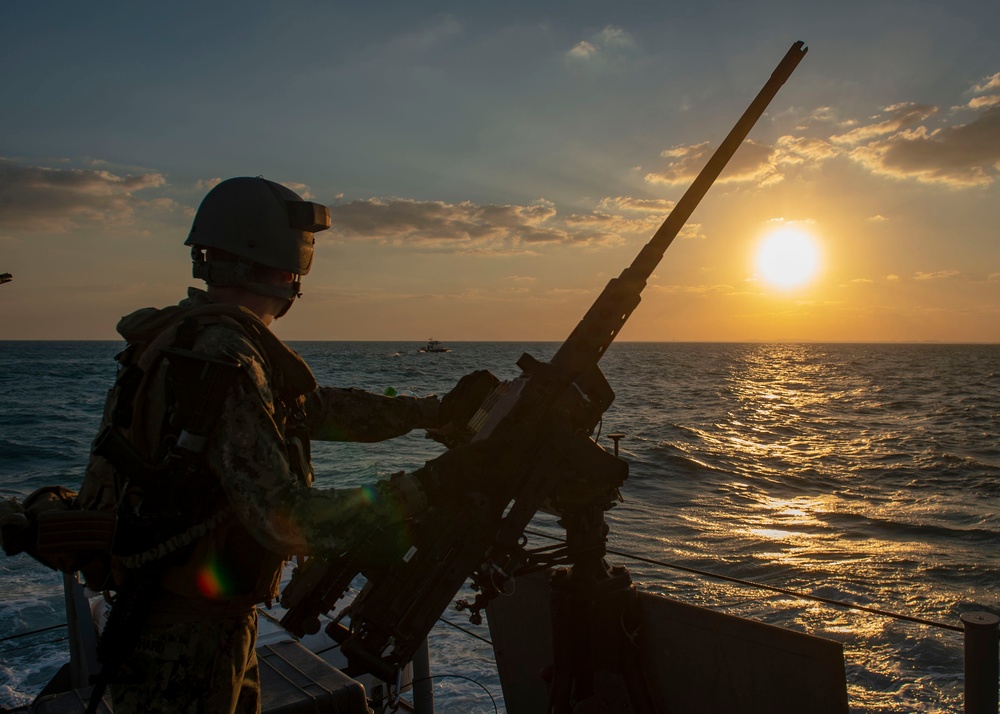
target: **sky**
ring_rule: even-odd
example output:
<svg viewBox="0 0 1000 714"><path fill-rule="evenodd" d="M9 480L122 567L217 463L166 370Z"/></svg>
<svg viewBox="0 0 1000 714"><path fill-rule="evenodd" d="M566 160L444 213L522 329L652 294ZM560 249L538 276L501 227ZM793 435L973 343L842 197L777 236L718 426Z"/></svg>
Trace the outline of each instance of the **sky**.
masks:
<svg viewBox="0 0 1000 714"><path fill-rule="evenodd" d="M333 228L317 235L315 265L303 282L303 297L272 328L289 340L563 341L607 283L628 267L796 40L809 51L656 268L619 340L710 341L1000 342L1000 3L990 0L701 1L694 3L607 1L415 2L65 2L55 1L0 6L0 272L14 275L0 290L0 339L115 339L118 318L141 307L176 304L194 284L185 240L200 199L220 179L262 175L330 207ZM774 231L793 231L815 265L809 277L791 249L779 249L791 266L761 264L764 243Z"/></svg>

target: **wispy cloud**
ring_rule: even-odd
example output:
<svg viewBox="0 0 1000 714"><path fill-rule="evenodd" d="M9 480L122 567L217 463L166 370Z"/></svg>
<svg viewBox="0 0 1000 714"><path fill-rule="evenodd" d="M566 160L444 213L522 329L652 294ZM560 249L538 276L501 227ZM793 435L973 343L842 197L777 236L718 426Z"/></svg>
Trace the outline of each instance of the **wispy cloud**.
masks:
<svg viewBox="0 0 1000 714"><path fill-rule="evenodd" d="M972 109L984 109L1000 105L1000 95L989 95L972 98L966 106Z"/></svg>
<svg viewBox="0 0 1000 714"><path fill-rule="evenodd" d="M777 169L778 153L775 148L747 139L732 158L718 179L718 183L729 183L750 182L760 185L765 185L783 179ZM648 172L644 178L648 183L673 185L680 184L689 184L698 174L712 156L714 149L707 141L696 145L675 147L662 152L661 156L670 160L662 170Z"/></svg>
<svg viewBox="0 0 1000 714"><path fill-rule="evenodd" d="M796 164L821 161L835 157L842 151L828 141L820 138L806 137L797 137L786 135L779 138L776 144L777 155L774 162Z"/></svg>
<svg viewBox="0 0 1000 714"><path fill-rule="evenodd" d="M575 63L583 63L595 66L608 66L624 60L628 56L634 52L637 47L637 43L631 35L623 29L613 26L606 26L603 30L588 38L580 41L566 52L566 60Z"/></svg>
<svg viewBox="0 0 1000 714"><path fill-rule="evenodd" d="M653 284L648 285L647 290L651 293L674 294L708 295L717 294L727 295L733 293L735 289L732 285L722 284L690 285L679 285L675 284L665 285Z"/></svg>
<svg viewBox="0 0 1000 714"><path fill-rule="evenodd" d="M581 41L567 52L567 56L572 59L584 60L595 55L598 51L597 47L585 40Z"/></svg>
<svg viewBox="0 0 1000 714"><path fill-rule="evenodd" d="M984 79L980 84L974 85L973 90L975 93L980 94L992 91L1000 90L1000 72L998 72Z"/></svg>
<svg viewBox="0 0 1000 714"><path fill-rule="evenodd" d="M944 271L928 272L917 272L914 276L914 280L921 281L927 281L951 279L960 275L960 272L956 270L942 270Z"/></svg>
<svg viewBox="0 0 1000 714"><path fill-rule="evenodd" d="M886 107L881 114L872 117L872 123L859 126L846 133L831 136L830 141L839 144L854 146L871 140L875 138L894 134L904 129L915 126L938 112L938 107L913 103L904 103Z"/></svg>
<svg viewBox="0 0 1000 714"><path fill-rule="evenodd" d="M664 199L640 199L631 197L619 196L617 197L608 197L601 200L599 207L603 209L624 211L647 212L662 214L667 213L675 207L675 201Z"/></svg>

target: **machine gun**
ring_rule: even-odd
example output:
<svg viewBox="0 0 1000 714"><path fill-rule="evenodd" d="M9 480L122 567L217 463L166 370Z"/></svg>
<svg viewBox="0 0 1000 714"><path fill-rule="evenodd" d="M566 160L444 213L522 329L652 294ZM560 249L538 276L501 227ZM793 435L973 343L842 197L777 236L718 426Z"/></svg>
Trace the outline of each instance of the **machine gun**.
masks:
<svg viewBox="0 0 1000 714"><path fill-rule="evenodd" d="M807 51L802 42L794 43L763 88L655 234L618 278L612 279L571 334L547 364L524 353L517 363L522 375L496 387L469 422L470 443L489 446L489 461L481 468L508 476L500 488L458 495L456 504L433 507L423 518L424 539L396 565L368 572L364 589L326 631L341 643L353 671L369 672L392 684L468 577L479 592L474 604L460 603L459 608L470 609L474 620L509 578L533 560L525 547L524 529L539 510L555 511L566 530L571 571L563 573L555 597L564 599L559 617L593 619L595 611L604 609L609 628L589 624L593 633L621 632L635 590L624 568L609 567L603 558L607 530L603 513L615 503L618 488L628 475L625 462L606 452L590 437L615 397L597 364L640 301L640 293L676 235ZM312 561L296 572L282 599L289 611L282 622L294 632L307 622L311 631L319 630L318 616L332 609L359 571L358 564L345 557L330 561ZM571 711L570 700L582 701L596 692L593 667L564 645L558 650L550 690L555 711ZM656 711L650 697L640 694L632 701L635 711ZM619 670L641 678L642 666L625 664ZM350 617L349 628L339 623L345 615Z"/></svg>

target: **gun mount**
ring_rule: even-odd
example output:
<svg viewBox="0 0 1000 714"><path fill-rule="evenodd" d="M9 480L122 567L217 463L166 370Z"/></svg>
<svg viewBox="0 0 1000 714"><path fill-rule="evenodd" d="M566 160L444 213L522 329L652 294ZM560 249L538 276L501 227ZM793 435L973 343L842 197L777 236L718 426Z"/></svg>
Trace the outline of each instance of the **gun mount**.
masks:
<svg viewBox="0 0 1000 714"><path fill-rule="evenodd" d="M367 582L356 599L336 617L328 632L341 643L353 670L369 672L391 684L468 578L478 592L475 602L458 604L476 620L510 577L553 561L527 550L524 530L539 509L557 513L566 532L567 547L563 555L570 569L557 571L554 580L554 628L565 635L555 653L549 690L551 711L570 712L576 704L603 698L595 661L581 641L581 621L621 658L607 657L620 677L640 685L644 668L623 644L623 625L634 618L635 588L624 568L610 566L604 559L607 528L603 513L614 505L628 471L625 462L608 453L590 438L615 396L597 364L640 301L646 282L681 228L807 51L802 42L795 43L696 179L631 265L608 285L548 363L523 354L517 363L522 375L496 387L469 422L470 441L491 445L489 468L509 475L500 492L462 494L455 505L433 507L422 518L423 543L395 566L366 571ZM344 558L301 566L282 600L289 611L282 623L293 632L318 625L318 616L332 609L361 567L354 560ZM657 711L646 687L630 685L632 712ZM340 624L349 615L350 627Z"/></svg>

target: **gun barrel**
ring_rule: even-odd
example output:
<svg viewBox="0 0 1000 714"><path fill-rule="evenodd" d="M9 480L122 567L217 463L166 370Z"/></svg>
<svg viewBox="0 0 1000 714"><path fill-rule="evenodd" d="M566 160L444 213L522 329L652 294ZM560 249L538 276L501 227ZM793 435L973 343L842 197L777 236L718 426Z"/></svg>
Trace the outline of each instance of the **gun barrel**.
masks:
<svg viewBox="0 0 1000 714"><path fill-rule="evenodd" d="M597 363L639 302L647 280L658 265L667 249L777 93L807 52L803 42L799 41L792 45L767 82L648 243L641 250L630 266L623 271L620 277L611 281L553 358L552 363L565 368L572 374L578 374L589 366Z"/></svg>
<svg viewBox="0 0 1000 714"><path fill-rule="evenodd" d="M795 42L776 68L767 82L662 224L628 269L631 275L647 280L662 258L666 250L749 133L779 90L795 69L808 50L802 41Z"/></svg>

